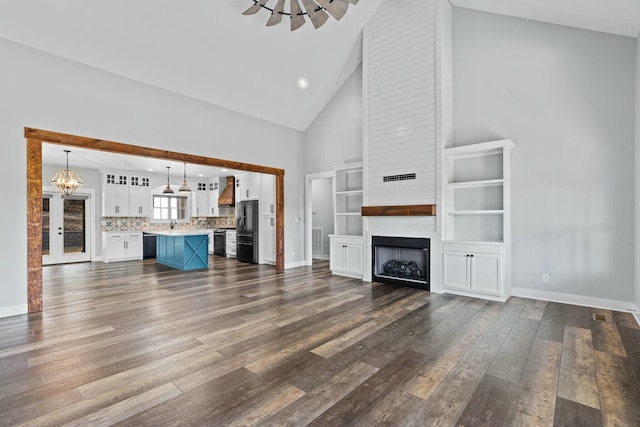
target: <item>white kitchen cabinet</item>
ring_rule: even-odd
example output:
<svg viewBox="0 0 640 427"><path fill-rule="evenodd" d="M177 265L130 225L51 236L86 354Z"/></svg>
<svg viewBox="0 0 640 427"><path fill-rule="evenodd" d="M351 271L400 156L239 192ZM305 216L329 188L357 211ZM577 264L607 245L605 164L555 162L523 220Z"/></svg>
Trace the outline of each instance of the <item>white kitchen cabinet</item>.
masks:
<svg viewBox="0 0 640 427"><path fill-rule="evenodd" d="M150 177L135 175L130 175L124 172L105 172L103 175L103 216L151 216L151 211L152 199L150 185Z"/></svg>
<svg viewBox="0 0 640 427"><path fill-rule="evenodd" d="M209 203L208 198L209 194L208 187L208 182L198 181L194 190L192 192L192 196L195 195L196 202L194 212L192 212L192 216L200 217L204 217L209 216Z"/></svg>
<svg viewBox="0 0 640 427"><path fill-rule="evenodd" d="M481 244L473 243L465 244L444 242L443 247L443 279L445 292L469 296L479 296L503 302L508 299L509 293L505 281L506 276L505 259L508 253L508 246L503 244Z"/></svg>
<svg viewBox="0 0 640 427"><path fill-rule="evenodd" d="M236 234L236 230L226 230L226 246L225 251L226 257L236 258L237 250L236 242L237 244Z"/></svg>
<svg viewBox="0 0 640 427"><path fill-rule="evenodd" d="M261 227L259 233L259 239L261 247L261 263L271 264L275 265L276 259L276 244L275 217L263 216Z"/></svg>
<svg viewBox="0 0 640 427"><path fill-rule="evenodd" d="M262 174L261 179L260 203L263 215L268 215L275 216L275 176L268 174Z"/></svg>
<svg viewBox="0 0 640 427"><path fill-rule="evenodd" d="M118 261L142 259L143 255L143 243L142 232L105 232L103 235L103 249L102 260L106 263Z"/></svg>
<svg viewBox="0 0 640 427"><path fill-rule="evenodd" d="M362 279L363 267L362 257L363 255L363 238L356 236L330 235L330 268L333 274L340 275Z"/></svg>
<svg viewBox="0 0 640 427"><path fill-rule="evenodd" d="M130 216L151 216L152 196L150 186L150 177L142 176L130 175L129 196L129 212Z"/></svg>
<svg viewBox="0 0 640 427"><path fill-rule="evenodd" d="M129 179L128 174L112 172L108 172L103 175L103 216L129 216Z"/></svg>
<svg viewBox="0 0 640 427"><path fill-rule="evenodd" d="M261 184L261 174L255 173L244 173L236 176L235 198L237 203L244 200L254 200L260 198Z"/></svg>
<svg viewBox="0 0 640 427"><path fill-rule="evenodd" d="M219 181L217 177L208 183L208 198L207 215L214 217L220 216L219 205L218 207L219 189Z"/></svg>

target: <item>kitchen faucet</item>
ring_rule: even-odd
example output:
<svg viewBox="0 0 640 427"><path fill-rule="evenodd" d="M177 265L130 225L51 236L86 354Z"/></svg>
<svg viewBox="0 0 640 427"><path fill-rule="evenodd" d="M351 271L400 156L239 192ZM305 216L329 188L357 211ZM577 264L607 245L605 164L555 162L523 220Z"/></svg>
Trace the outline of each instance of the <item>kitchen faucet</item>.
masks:
<svg viewBox="0 0 640 427"><path fill-rule="evenodd" d="M174 219L173 218L170 222L170 229L173 230L177 223L178 222Z"/></svg>

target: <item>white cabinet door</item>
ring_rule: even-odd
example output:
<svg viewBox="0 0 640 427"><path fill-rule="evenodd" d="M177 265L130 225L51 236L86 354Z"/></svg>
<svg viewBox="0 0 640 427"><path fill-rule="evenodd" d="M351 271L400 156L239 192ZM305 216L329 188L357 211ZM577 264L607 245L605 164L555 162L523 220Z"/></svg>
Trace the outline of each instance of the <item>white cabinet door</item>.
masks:
<svg viewBox="0 0 640 427"><path fill-rule="evenodd" d="M141 259L143 255L143 244L142 233L126 233L126 258L131 259Z"/></svg>
<svg viewBox="0 0 640 427"><path fill-rule="evenodd" d="M480 254L476 253L471 255L471 277L470 281L472 290L482 292L496 294L500 294L501 290L502 276L502 257L498 255L488 254Z"/></svg>
<svg viewBox="0 0 640 427"><path fill-rule="evenodd" d="M219 183L217 178L208 183L208 201L207 212L209 216L220 216L218 204L219 192Z"/></svg>
<svg viewBox="0 0 640 427"><path fill-rule="evenodd" d="M346 251L346 247L340 242L334 243L333 241L330 245L330 270L333 272L342 272L346 270L346 259L345 255Z"/></svg>
<svg viewBox="0 0 640 427"><path fill-rule="evenodd" d="M200 217L209 216L208 189L208 183L204 182L196 182L196 188L191 192L192 197L195 196L195 209L190 215Z"/></svg>
<svg viewBox="0 0 640 427"><path fill-rule="evenodd" d="M235 176L235 199L236 203L247 199L245 195L246 194L247 186L246 181L247 183L247 174L241 174Z"/></svg>
<svg viewBox="0 0 640 427"><path fill-rule="evenodd" d="M262 209L263 215L275 215L275 176L266 174L263 174L261 178L261 182L260 201Z"/></svg>
<svg viewBox="0 0 640 427"><path fill-rule="evenodd" d="M346 272L353 275L362 275L362 246L348 244L350 245L346 245L345 252L345 258Z"/></svg>
<svg viewBox="0 0 640 427"><path fill-rule="evenodd" d="M469 254L458 252L443 252L443 264L444 284L445 288L454 288L458 289L469 290L470 286L469 281L470 281Z"/></svg>
<svg viewBox="0 0 640 427"><path fill-rule="evenodd" d="M129 192L129 212L130 216L151 216L151 209L152 197L150 188L140 187L130 187Z"/></svg>
<svg viewBox="0 0 640 427"><path fill-rule="evenodd" d="M126 257L125 238L119 239L109 239L107 243L107 254L102 254L106 256L106 262L123 259L127 258Z"/></svg>
<svg viewBox="0 0 640 427"><path fill-rule="evenodd" d="M105 185L103 188L103 216L129 216L129 187L121 185Z"/></svg>
<svg viewBox="0 0 640 427"><path fill-rule="evenodd" d="M276 250L275 246L276 244L275 221L275 217L264 217L262 223L262 227L260 230L260 240L262 248L262 257L264 262L270 264L275 264L276 260Z"/></svg>

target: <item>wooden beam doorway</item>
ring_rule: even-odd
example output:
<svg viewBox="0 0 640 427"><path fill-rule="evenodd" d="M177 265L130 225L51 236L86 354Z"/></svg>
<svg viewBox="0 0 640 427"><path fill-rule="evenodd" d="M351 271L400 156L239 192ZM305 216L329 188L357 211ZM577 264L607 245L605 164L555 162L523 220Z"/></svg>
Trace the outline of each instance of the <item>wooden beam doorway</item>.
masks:
<svg viewBox="0 0 640 427"><path fill-rule="evenodd" d="M56 132L30 128L25 128L24 133L27 142L26 146L27 154L27 236L28 242L27 263L28 313L42 311L43 302L42 293L42 143L48 143L64 145L115 153L177 161L201 165L227 168L251 172L270 174L275 176L276 192L276 270L280 271L284 270L284 170L275 168L234 161L181 153L73 135Z"/></svg>

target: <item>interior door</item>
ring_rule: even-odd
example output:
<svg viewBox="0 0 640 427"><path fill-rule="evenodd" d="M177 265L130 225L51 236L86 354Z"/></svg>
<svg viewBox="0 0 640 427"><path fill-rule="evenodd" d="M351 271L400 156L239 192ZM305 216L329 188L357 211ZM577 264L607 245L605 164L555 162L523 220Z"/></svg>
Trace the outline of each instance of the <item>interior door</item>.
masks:
<svg viewBox="0 0 640 427"><path fill-rule="evenodd" d="M90 222L91 216L89 194L77 193L70 196L64 196L58 192L45 193L43 195L43 207L42 216L43 220L42 235L43 265L77 262L90 261L91 234L90 229Z"/></svg>

